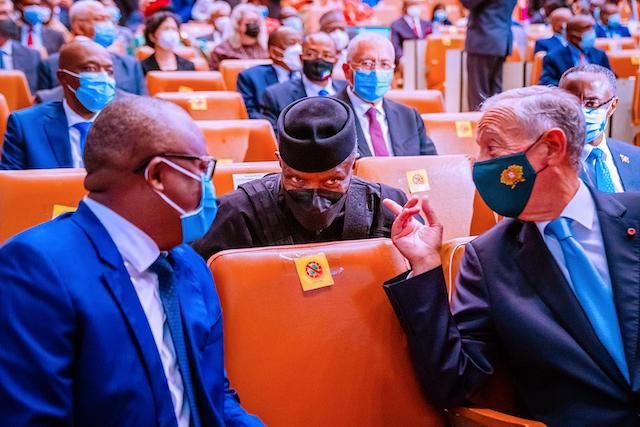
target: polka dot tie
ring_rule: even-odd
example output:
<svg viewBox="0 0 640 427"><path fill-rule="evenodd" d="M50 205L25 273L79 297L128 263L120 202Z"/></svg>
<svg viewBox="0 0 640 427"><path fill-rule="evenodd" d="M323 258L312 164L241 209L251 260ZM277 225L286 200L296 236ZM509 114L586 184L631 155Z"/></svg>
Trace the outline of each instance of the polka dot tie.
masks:
<svg viewBox="0 0 640 427"><path fill-rule="evenodd" d="M603 158L604 153L600 148L594 147L587 159L587 163L591 171L592 175L595 179L596 187L599 191L613 193L615 189L610 172Z"/></svg>

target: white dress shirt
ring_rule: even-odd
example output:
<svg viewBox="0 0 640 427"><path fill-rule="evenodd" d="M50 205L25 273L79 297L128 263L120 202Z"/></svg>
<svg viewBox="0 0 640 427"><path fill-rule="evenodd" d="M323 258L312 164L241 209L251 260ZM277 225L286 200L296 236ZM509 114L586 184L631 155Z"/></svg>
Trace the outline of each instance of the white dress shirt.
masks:
<svg viewBox="0 0 640 427"><path fill-rule="evenodd" d="M587 173L591 175L591 168L585 163L594 148L600 148L603 152L602 158L609 171L616 193L624 192L624 190L621 179L616 166L613 160L613 156L607 144L606 136L603 136L603 139L599 145L595 146L589 144L585 144L583 149L581 158Z"/></svg>
<svg viewBox="0 0 640 427"><path fill-rule="evenodd" d="M0 46L0 50L2 53L2 59L5 70L13 70L13 64L12 51L13 53L12 40L10 39Z"/></svg>
<svg viewBox="0 0 640 427"><path fill-rule="evenodd" d="M105 228L118 249L147 319L162 362L179 427L189 427L189 408L184 391L181 374L178 367L177 358L159 292L159 287L157 275L148 269L160 255L160 251L156 243L144 232L112 210L89 197L82 199L87 206L96 216Z"/></svg>
<svg viewBox="0 0 640 427"><path fill-rule="evenodd" d="M611 280L605 250L604 241L596 211L595 203L586 185L580 180L580 186L577 192L563 211L560 216L572 219L571 226L574 237L584 250L587 256L592 263L607 286L611 289ZM573 285L570 276L560 244L555 237L544 233L545 228L551 221L544 221L535 223L555 261L562 271L567 281L573 289Z"/></svg>
<svg viewBox="0 0 640 427"><path fill-rule="evenodd" d="M28 40L29 26L24 24L21 28L21 45L32 48L37 50L43 47L42 32L42 24L38 23L32 27L32 46L28 46Z"/></svg>
<svg viewBox="0 0 640 427"><path fill-rule="evenodd" d="M419 17L414 17L406 15L403 17L411 29L415 28L417 31L417 35L420 39L423 37L420 19Z"/></svg>
<svg viewBox="0 0 640 427"><path fill-rule="evenodd" d="M72 110L65 99L63 102L63 106L68 125L69 139L71 147L72 161L74 167L79 168L84 167L83 159L83 155L80 144L80 131L76 128L72 126L82 122L93 122L97 116L97 113L93 115L90 119L86 119L81 116Z"/></svg>
<svg viewBox="0 0 640 427"><path fill-rule="evenodd" d="M315 96L319 96L319 92L322 90L326 90L329 94L326 96L331 96L335 95L335 91L333 87L332 80L330 77L327 81L327 85L324 87L316 84L309 80L306 75L302 74L302 82L306 93L308 97Z"/></svg>
<svg viewBox="0 0 640 427"><path fill-rule="evenodd" d="M289 71L282 67L276 64L272 64L277 76L278 82L281 83L288 81L289 81L292 75Z"/></svg>
<svg viewBox="0 0 640 427"><path fill-rule="evenodd" d="M364 136L372 156L375 156L374 149L369 131L369 119L366 115L366 113L372 106L372 105L364 101L355 94L349 86L347 93L356 116L363 131ZM394 154L390 139L388 122L387 122L382 100L379 100L374 106L376 109L376 118L380 125L389 156L393 156Z"/></svg>

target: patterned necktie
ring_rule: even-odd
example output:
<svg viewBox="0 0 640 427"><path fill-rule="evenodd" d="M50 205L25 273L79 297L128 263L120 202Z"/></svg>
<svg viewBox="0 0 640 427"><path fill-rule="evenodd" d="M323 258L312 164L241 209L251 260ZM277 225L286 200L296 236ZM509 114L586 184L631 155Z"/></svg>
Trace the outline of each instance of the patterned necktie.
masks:
<svg viewBox="0 0 640 427"><path fill-rule="evenodd" d="M28 47L32 47L33 45L33 31L31 27L28 28L27 41L27 45Z"/></svg>
<svg viewBox="0 0 640 427"><path fill-rule="evenodd" d="M418 38L420 37L420 32L419 34L418 26L417 26L415 18L412 17L411 20L412 24L411 27L413 31Z"/></svg>
<svg viewBox="0 0 640 427"><path fill-rule="evenodd" d="M79 132L80 136L79 142L80 140L80 154L83 155L86 141L86 138L89 130L92 124L92 122L81 122L74 124L72 127L76 128Z"/></svg>
<svg viewBox="0 0 640 427"><path fill-rule="evenodd" d="M625 378L629 381L629 373L624 351L617 313L614 305L612 289L604 281L582 247L574 237L571 229L570 218L560 217L550 222L545 229L545 234L553 236L559 241L573 287L574 293L585 312L599 340L608 351Z"/></svg>
<svg viewBox="0 0 640 427"><path fill-rule="evenodd" d="M369 121L369 131L373 148L374 150L374 155L377 157L384 157L389 156L389 152L386 145L380 124L377 119L376 115L378 111L372 106L365 114Z"/></svg>
<svg viewBox="0 0 640 427"><path fill-rule="evenodd" d="M611 193L615 193L615 189L609 169L602 157L604 153L600 148L594 147L586 160L588 166L595 181L596 187L599 191Z"/></svg>
<svg viewBox="0 0 640 427"><path fill-rule="evenodd" d="M194 386L192 380L186 345L182 320L180 303L176 287L174 281L174 271L166 255L161 254L155 262L151 265L150 270L156 274L158 278L160 298L161 298L174 347L190 412L190 425L193 427L200 427L201 423L199 418Z"/></svg>
<svg viewBox="0 0 640 427"><path fill-rule="evenodd" d="M329 95L329 92L327 90L323 89L321 89L318 93L319 96L325 97Z"/></svg>

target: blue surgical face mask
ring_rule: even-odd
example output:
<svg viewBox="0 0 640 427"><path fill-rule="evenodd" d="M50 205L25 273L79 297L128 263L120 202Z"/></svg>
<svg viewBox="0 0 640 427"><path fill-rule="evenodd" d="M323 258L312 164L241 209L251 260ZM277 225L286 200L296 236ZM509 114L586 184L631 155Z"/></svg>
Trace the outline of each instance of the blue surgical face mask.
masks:
<svg viewBox="0 0 640 427"><path fill-rule="evenodd" d="M393 69L387 70L354 70L354 91L359 97L368 102L374 102L384 97L391 87L393 79Z"/></svg>
<svg viewBox="0 0 640 427"><path fill-rule="evenodd" d="M610 15L608 21L608 26L611 28L616 28L620 26L621 22L621 18L620 14L612 14L614 15Z"/></svg>
<svg viewBox="0 0 640 427"><path fill-rule="evenodd" d="M49 21L51 14L51 10L45 7L36 5L31 5L23 8L23 17L26 22L33 26L41 23Z"/></svg>
<svg viewBox="0 0 640 427"><path fill-rule="evenodd" d="M76 90L69 86L68 87L75 95L79 102L88 110L92 112L100 112L115 96L115 80L105 72L82 72L78 74L67 70L61 70L64 72L79 79L80 85Z"/></svg>
<svg viewBox="0 0 640 427"><path fill-rule="evenodd" d="M99 44L106 48L110 46L114 41L117 36L117 30L113 22L109 21L105 21L95 24L95 32L94 41Z"/></svg>
<svg viewBox="0 0 640 427"><path fill-rule="evenodd" d="M301 18L296 16L292 16L282 20L282 24L283 26L292 28L296 30L296 31L303 32L303 23Z"/></svg>
<svg viewBox="0 0 640 427"><path fill-rule="evenodd" d="M257 8L262 17L266 18L267 17L269 16L269 10L267 6L263 5L258 5Z"/></svg>
<svg viewBox="0 0 640 427"><path fill-rule="evenodd" d="M434 16L434 21L441 23L445 21L447 18L446 10L442 9L439 9L435 11Z"/></svg>
<svg viewBox="0 0 640 427"><path fill-rule="evenodd" d="M122 16L120 9L116 6L107 6L105 8L109 14L113 23L118 24Z"/></svg>
<svg viewBox="0 0 640 427"><path fill-rule="evenodd" d="M594 47L596 38L596 34L595 30L591 30L586 32L582 34L582 38L581 41L580 46L583 51Z"/></svg>
<svg viewBox="0 0 640 427"><path fill-rule="evenodd" d="M201 181L201 199L198 207L194 210L190 212L186 211L161 192L154 190L162 199L180 214L182 229L182 239L183 243L190 243L202 237L207 233L214 221L217 214L218 208L214 185L213 184L211 178L207 179L205 175L199 176L188 170L164 158L159 158L165 163L177 171L197 181ZM148 169L145 169L145 176L148 180Z"/></svg>
<svg viewBox="0 0 640 427"><path fill-rule="evenodd" d="M606 105L599 108L589 108L583 107L583 112L585 119L585 126L586 134L585 143L591 143L596 139L605 131L607 123L609 109Z"/></svg>

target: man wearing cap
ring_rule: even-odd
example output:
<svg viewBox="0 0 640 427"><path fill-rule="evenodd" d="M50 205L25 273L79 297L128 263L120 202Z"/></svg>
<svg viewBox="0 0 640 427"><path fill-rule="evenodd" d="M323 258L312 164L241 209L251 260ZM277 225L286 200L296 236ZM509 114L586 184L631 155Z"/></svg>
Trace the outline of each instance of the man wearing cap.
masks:
<svg viewBox="0 0 640 427"><path fill-rule="evenodd" d="M299 100L286 107L278 119L279 139L279 158L282 174L269 174L263 178L241 185L236 191L220 197L218 216L206 236L192 245L205 259L222 250L228 249L382 237L389 237L393 215L381 206L382 199L389 198L402 203L407 197L399 190L382 184L372 183L353 176L353 166L356 159L356 133L354 112L345 102L329 97L313 97Z"/></svg>

